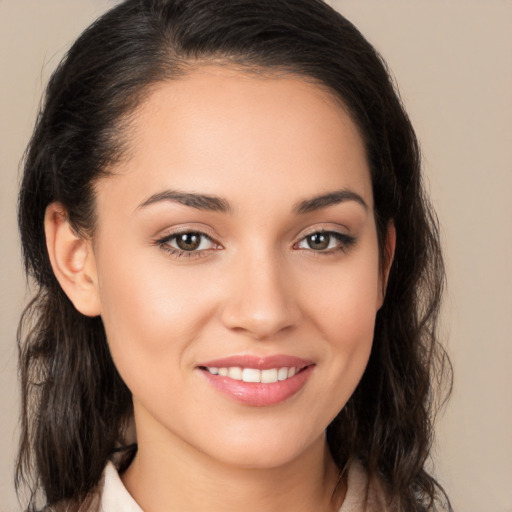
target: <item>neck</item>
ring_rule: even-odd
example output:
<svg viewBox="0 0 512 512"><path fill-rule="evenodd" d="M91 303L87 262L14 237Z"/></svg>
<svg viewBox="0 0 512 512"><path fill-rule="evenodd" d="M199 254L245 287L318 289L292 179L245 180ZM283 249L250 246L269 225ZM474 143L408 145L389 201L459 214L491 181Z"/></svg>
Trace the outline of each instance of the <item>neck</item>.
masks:
<svg viewBox="0 0 512 512"><path fill-rule="evenodd" d="M134 460L122 477L124 484L129 492L145 512L185 510L192 512L208 510L212 512L227 512L244 510L244 512L293 510L297 512L309 512L318 511L333 512L338 510L344 498L345 487L342 482L338 484L338 470L331 456L323 436L302 452L300 456L277 467L261 468L239 467L215 460L166 432L163 439L153 431L150 436L138 430L138 451Z"/></svg>

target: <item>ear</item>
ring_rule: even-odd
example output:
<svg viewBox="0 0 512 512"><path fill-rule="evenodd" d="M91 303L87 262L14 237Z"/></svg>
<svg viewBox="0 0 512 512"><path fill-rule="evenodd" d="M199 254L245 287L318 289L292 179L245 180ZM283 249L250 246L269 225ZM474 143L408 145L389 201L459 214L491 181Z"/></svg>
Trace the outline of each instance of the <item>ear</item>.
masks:
<svg viewBox="0 0 512 512"><path fill-rule="evenodd" d="M87 316L98 316L100 312L100 303L97 282L96 265L91 241L78 235L69 222L66 209L59 203L52 203L46 208L44 224L47 248L53 271L60 285L77 310Z"/></svg>
<svg viewBox="0 0 512 512"><path fill-rule="evenodd" d="M391 220L388 224L386 234L386 238L384 248L383 259L381 263L381 271L380 290L378 302L378 308L380 308L383 304L390 272L394 257L396 245L396 229L393 221Z"/></svg>

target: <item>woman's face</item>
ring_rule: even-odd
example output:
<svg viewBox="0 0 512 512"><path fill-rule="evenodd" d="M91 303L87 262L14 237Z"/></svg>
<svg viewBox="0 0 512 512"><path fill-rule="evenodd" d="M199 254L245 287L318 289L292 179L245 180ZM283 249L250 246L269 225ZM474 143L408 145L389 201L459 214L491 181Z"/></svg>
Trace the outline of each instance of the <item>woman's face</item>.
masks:
<svg viewBox="0 0 512 512"><path fill-rule="evenodd" d="M138 111L128 132L130 147L126 160L97 184L98 229L93 242L96 278L102 317L115 364L133 395L139 446L182 446L222 462L247 467L275 467L301 457L312 447L323 443L325 428L350 398L362 375L370 355L376 313L382 302L382 286L370 175L361 136L343 108L322 88L293 76L259 76L214 66L202 68L181 80L159 84Z"/></svg>

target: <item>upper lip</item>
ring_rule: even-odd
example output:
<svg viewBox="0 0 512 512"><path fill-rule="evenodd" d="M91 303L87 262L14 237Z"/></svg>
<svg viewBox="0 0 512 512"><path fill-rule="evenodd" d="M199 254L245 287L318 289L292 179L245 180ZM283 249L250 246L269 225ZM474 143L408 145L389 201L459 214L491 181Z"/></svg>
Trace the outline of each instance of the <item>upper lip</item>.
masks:
<svg viewBox="0 0 512 512"><path fill-rule="evenodd" d="M233 367L250 368L262 370L275 368L290 367L294 367L299 370L313 364L313 361L289 355L275 354L277 355L266 356L244 355L236 355L203 362L197 365L199 367L210 367L220 368Z"/></svg>

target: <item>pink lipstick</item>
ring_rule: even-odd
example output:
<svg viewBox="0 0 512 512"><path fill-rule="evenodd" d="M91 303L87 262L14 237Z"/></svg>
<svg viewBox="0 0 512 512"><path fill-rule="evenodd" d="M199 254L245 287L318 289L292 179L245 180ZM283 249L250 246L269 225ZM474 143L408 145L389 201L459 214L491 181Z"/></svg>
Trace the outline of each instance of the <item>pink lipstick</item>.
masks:
<svg viewBox="0 0 512 512"><path fill-rule="evenodd" d="M274 405L284 401L294 395L304 386L314 367L314 362L292 356L280 355L261 357L249 355L241 355L222 358L202 363L197 366L212 387L238 402L248 405L260 407Z"/></svg>

